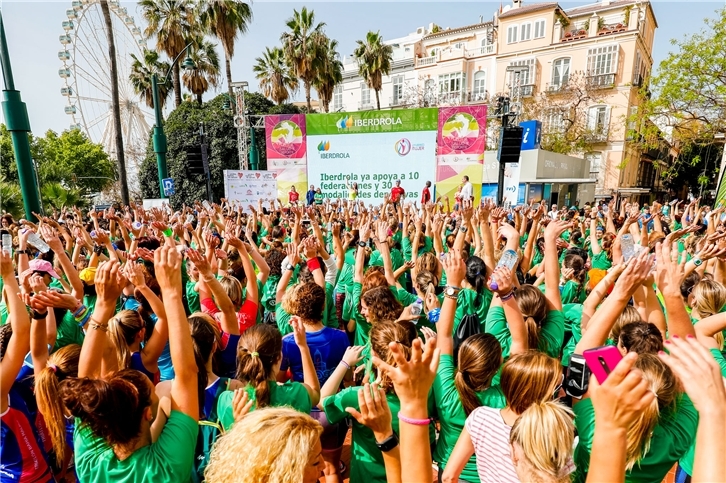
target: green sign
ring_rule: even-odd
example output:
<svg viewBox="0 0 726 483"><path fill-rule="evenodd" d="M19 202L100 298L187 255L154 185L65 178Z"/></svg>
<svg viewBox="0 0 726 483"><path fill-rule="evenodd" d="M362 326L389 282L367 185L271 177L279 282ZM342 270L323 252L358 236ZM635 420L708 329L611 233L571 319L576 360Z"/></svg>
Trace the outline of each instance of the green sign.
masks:
<svg viewBox="0 0 726 483"><path fill-rule="evenodd" d="M305 115L307 135L357 134L363 133L436 131L438 127L438 108L421 108L419 109L408 109L377 111L324 113Z"/></svg>

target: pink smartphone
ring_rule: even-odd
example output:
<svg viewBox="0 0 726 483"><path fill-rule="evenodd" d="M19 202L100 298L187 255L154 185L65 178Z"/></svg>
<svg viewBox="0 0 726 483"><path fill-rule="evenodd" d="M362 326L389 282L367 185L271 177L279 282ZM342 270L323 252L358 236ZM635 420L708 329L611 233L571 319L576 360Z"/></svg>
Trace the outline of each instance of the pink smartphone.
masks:
<svg viewBox="0 0 726 483"><path fill-rule="evenodd" d="M602 384L610 373L623 358L616 346L603 346L583 351L583 356L592 373L597 378L598 383Z"/></svg>

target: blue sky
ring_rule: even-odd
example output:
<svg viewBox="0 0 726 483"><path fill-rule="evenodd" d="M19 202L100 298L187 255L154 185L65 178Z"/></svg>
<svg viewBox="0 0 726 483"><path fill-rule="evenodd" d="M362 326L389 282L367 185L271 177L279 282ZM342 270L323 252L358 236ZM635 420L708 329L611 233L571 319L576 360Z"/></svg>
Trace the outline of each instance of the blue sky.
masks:
<svg viewBox="0 0 726 483"><path fill-rule="evenodd" d="M428 2L424 1L408 2L373 1L365 2L340 1L286 2L258 0L253 3L254 19L247 34L239 39L232 63L233 81L248 80L253 91L258 88L252 73L253 60L259 56L266 46L278 45L280 34L285 28L284 21L291 16L293 9L305 5L315 10L318 21L325 21L327 34L339 41L341 55L351 54L357 39L363 38L367 30L380 30L384 38L393 38L405 35L433 22L443 27L457 27L478 22L480 15L487 21L499 7L501 2ZM58 52L61 48L58 38L63 32L61 22L66 19L65 10L71 7L71 1L0 0L15 78L16 88L20 90L27 105L32 129L38 135L49 129L61 131L70 125L70 117L63 112L67 102L59 93L63 84L57 73L62 63L58 60ZM705 28L703 18L715 18L715 11L724 5L723 1L700 2L684 1L674 2L654 0L653 5L659 27L656 33L653 56L656 66L673 48L669 39L679 39ZM122 2L141 28L141 13L134 2ZM564 8L591 3L586 0L582 2L559 2Z"/></svg>

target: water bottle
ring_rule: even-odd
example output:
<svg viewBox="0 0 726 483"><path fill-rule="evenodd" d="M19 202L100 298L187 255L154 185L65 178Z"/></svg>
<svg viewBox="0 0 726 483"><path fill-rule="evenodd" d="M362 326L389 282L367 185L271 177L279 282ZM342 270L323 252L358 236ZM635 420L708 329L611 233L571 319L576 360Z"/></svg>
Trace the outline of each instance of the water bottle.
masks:
<svg viewBox="0 0 726 483"><path fill-rule="evenodd" d="M30 233L27 239L27 241L42 253L47 253L50 249L49 245L36 233Z"/></svg>
<svg viewBox="0 0 726 483"><path fill-rule="evenodd" d="M621 238L621 250L625 263L636 255L634 240L632 235L628 234L624 234Z"/></svg>
<svg viewBox="0 0 726 483"><path fill-rule="evenodd" d="M518 257L517 252L511 249L506 249L503 253L497 264L497 268L503 266L507 268L511 271L513 271L518 261ZM498 284L493 279L488 286L492 290L498 290Z"/></svg>
<svg viewBox="0 0 726 483"><path fill-rule="evenodd" d="M3 250L8 252L8 254L12 256L12 236L9 234L3 234L2 237L2 248Z"/></svg>
<svg viewBox="0 0 726 483"><path fill-rule="evenodd" d="M140 230L142 227L143 226L141 222L139 221L135 221L133 224L133 228L136 230Z"/></svg>
<svg viewBox="0 0 726 483"><path fill-rule="evenodd" d="M418 316L422 313L423 309L423 301L421 298L417 298L415 302L411 305L410 310L412 316Z"/></svg>

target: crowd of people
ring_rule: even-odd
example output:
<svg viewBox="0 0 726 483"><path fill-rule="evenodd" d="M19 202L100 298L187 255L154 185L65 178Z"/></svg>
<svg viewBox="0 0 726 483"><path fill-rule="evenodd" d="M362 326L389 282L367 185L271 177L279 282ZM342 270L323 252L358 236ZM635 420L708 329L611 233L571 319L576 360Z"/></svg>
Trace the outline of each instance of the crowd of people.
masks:
<svg viewBox="0 0 726 483"><path fill-rule="evenodd" d="M407 201L402 187L375 207L361 202L352 183L348 200L324 198L312 186L304 202L271 200L247 208L227 203L144 209L136 204L85 213L73 208L37 216L36 223L2 215L0 332L2 437L0 482L178 482L241 483L382 482L617 482L660 483L674 467L677 482L726 482L726 405L724 339L726 320L726 210L692 202L642 206L624 200L560 209L541 203L505 209L486 199L474 205L467 178L456 201L424 199L420 206ZM346 440L352 445L350 459L341 457Z"/></svg>

